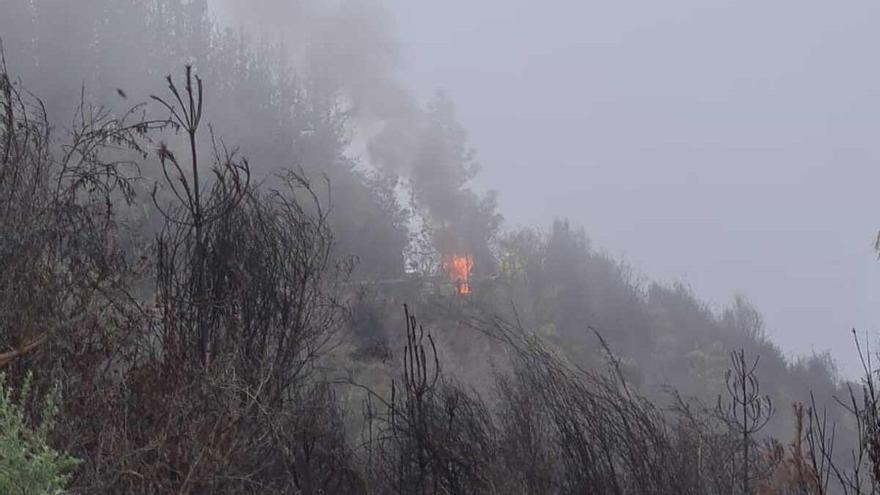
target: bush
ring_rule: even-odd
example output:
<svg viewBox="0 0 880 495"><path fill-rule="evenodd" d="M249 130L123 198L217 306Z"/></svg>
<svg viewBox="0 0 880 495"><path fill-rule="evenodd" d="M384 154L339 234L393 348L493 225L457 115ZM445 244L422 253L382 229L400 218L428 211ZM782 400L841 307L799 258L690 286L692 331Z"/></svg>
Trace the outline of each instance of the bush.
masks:
<svg viewBox="0 0 880 495"><path fill-rule="evenodd" d="M0 373L0 493L9 494L54 494L63 493L68 479L68 473L80 462L76 459L56 450L49 445L47 437L53 419L58 411L57 401L58 397L57 389L46 395L39 407L39 421L28 421L26 406L31 394L31 380L29 375L19 390L17 403L13 397L13 387L7 386L5 375Z"/></svg>

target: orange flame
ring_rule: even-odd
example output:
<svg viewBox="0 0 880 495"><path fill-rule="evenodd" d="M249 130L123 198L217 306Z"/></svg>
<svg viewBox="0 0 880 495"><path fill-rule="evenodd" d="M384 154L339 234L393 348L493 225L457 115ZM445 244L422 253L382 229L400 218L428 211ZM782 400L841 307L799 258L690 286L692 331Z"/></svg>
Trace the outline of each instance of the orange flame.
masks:
<svg viewBox="0 0 880 495"><path fill-rule="evenodd" d="M444 261L444 268L452 281L456 286L457 293L461 295L466 295L471 292L469 284L469 277L473 262L470 256L453 255Z"/></svg>

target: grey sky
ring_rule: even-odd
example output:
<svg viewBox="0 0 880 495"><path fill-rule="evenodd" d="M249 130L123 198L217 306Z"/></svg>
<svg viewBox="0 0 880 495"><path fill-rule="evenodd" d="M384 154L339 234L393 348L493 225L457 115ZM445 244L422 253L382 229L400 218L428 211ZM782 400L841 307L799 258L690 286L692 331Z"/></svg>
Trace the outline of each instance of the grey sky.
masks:
<svg viewBox="0 0 880 495"><path fill-rule="evenodd" d="M685 281L717 308L727 303L737 291L745 294L764 313L770 334L788 354L830 349L845 372L855 372L849 328L877 329L880 269L871 245L880 220L874 207L880 180L880 73L877 51L880 41L880 4L872 0L835 2L812 0L529 1L523 0L387 0L403 47L404 79L423 99L440 86L452 96L484 167L479 182L500 192L502 209L510 223L545 226L555 216L565 216L586 228L595 245L625 259L649 278Z"/></svg>

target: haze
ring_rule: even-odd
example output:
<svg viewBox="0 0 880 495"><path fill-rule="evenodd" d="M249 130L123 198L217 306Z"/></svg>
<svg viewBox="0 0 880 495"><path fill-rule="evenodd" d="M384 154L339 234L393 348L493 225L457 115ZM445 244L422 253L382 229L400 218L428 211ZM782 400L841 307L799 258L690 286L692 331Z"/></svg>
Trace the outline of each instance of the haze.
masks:
<svg viewBox="0 0 880 495"><path fill-rule="evenodd" d="M439 89L449 94L477 152L481 168L476 184L499 192L500 209L510 225L543 226L559 216L585 228L595 247L627 262L648 279L684 282L718 311L737 294L745 295L764 315L769 336L790 356L830 350L846 376L859 372L849 331L874 334L880 299L880 271L873 245L878 225L873 208L880 150L875 134L880 130L880 72L871 61L879 41L880 5L866 0L834 4L818 1L758 2L679 0L669 2L499 1L386 1L398 43L396 77L423 103ZM290 34L282 19L224 4L219 16L230 24L249 22Z"/></svg>
<svg viewBox="0 0 880 495"><path fill-rule="evenodd" d="M594 245L626 260L652 279L684 281L716 308L728 303L735 293L744 293L765 316L770 336L789 354L830 349L845 374L857 373L849 330L874 331L878 315L880 269L872 245L878 225L874 204L880 175L877 133L880 129L880 71L872 61L880 41L880 6L875 2L673 0L668 2L523 1L462 1L391 1L404 56L404 78L425 97L439 85L450 94L478 152L483 171L477 181L500 192L501 209L511 223L546 225L554 216L566 216L585 227Z"/></svg>

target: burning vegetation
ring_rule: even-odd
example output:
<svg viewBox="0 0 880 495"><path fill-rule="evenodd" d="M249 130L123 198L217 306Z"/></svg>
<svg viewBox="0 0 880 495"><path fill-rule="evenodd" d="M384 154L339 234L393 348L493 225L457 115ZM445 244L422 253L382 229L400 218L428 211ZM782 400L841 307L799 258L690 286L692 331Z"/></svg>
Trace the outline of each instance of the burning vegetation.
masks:
<svg viewBox="0 0 880 495"><path fill-rule="evenodd" d="M470 276L473 265L473 259L468 255L459 255L455 254L444 258L443 266L445 271L456 288L456 292L460 295L465 295L470 294L471 290L470 285Z"/></svg>

